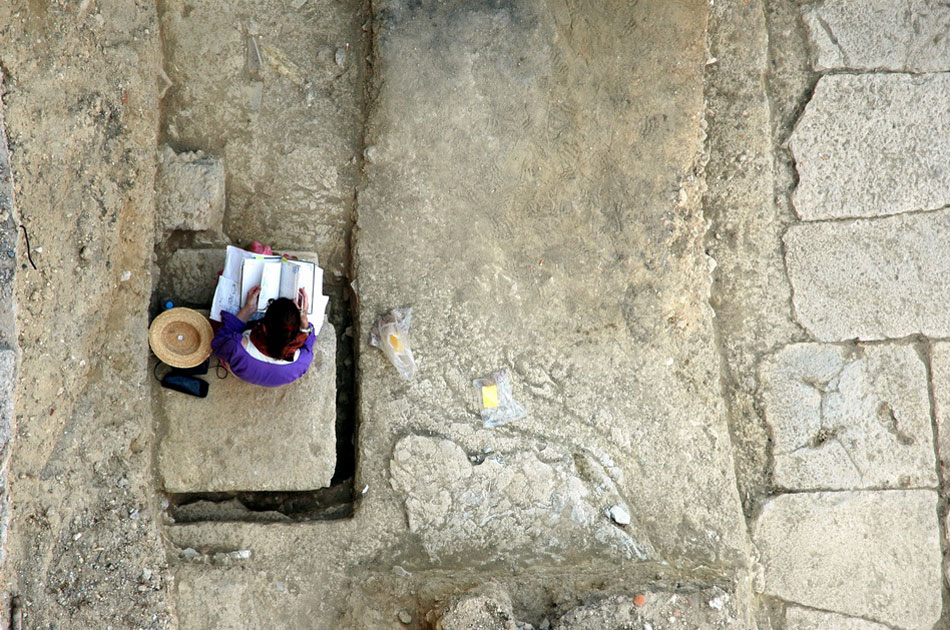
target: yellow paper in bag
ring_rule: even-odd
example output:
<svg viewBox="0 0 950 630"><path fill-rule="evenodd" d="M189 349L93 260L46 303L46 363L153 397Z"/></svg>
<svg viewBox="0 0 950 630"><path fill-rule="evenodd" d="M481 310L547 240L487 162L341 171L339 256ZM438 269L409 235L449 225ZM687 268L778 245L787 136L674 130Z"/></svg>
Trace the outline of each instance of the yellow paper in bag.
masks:
<svg viewBox="0 0 950 630"><path fill-rule="evenodd" d="M487 385L481 387L482 393L482 404L484 408L495 408L499 406L497 385Z"/></svg>

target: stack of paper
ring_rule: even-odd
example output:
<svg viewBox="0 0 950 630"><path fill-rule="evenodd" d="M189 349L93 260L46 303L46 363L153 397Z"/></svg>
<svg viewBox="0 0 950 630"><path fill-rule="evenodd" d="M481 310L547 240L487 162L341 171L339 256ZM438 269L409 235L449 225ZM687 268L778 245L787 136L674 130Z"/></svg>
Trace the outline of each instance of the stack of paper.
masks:
<svg viewBox="0 0 950 630"><path fill-rule="evenodd" d="M258 301L258 312L262 314L273 300L283 297L296 300L300 288L306 292L310 302L308 317L318 333L325 319L325 312L330 298L323 294L323 270L315 262L256 254L228 245L224 268L215 291L211 311L211 319L221 321L222 310L235 315L246 302L248 292L255 286L262 286Z"/></svg>

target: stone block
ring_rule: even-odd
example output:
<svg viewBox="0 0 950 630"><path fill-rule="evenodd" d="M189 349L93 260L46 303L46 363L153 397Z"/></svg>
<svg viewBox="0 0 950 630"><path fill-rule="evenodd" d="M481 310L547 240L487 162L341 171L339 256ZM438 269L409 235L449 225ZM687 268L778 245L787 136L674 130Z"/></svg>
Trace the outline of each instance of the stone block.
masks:
<svg viewBox="0 0 950 630"><path fill-rule="evenodd" d="M785 630L888 630L888 626L862 619L838 614L792 606L787 606L785 616Z"/></svg>
<svg viewBox="0 0 950 630"><path fill-rule="evenodd" d="M903 337L916 334L939 338L950 337L950 280L945 261L950 260L950 241L945 236L950 230L950 210L930 213L906 215L864 220L799 224L790 227L785 236L786 264L794 292L793 303L799 322L821 341L871 340Z"/></svg>
<svg viewBox="0 0 950 630"><path fill-rule="evenodd" d="M950 205L950 117L944 115L950 95L950 75L841 74L822 77L789 141L799 176L799 184L792 196L795 209L803 220L878 216L918 210L933 210Z"/></svg>
<svg viewBox="0 0 950 630"><path fill-rule="evenodd" d="M222 162L209 157L200 152L188 152L179 154L166 145L162 147L156 186L158 193L158 228L163 231L182 230L193 231L220 230L223 224L225 205L225 170Z"/></svg>
<svg viewBox="0 0 950 630"><path fill-rule="evenodd" d="M799 490L898 487L935 487L937 483L926 367L912 345L847 346L806 343L788 346L764 361L760 371L766 419L772 431L773 477L775 484L782 488Z"/></svg>
<svg viewBox="0 0 950 630"><path fill-rule="evenodd" d="M908 72L938 72L950 70L950 40L945 36L950 27L950 6L931 0L850 0L846 1L815 3L803 8L803 17L814 53L815 69L821 71L842 69L863 70L884 70Z"/></svg>
<svg viewBox="0 0 950 630"><path fill-rule="evenodd" d="M293 383L273 389L250 385L230 375L224 380L216 379L213 371L206 377L210 384L208 398L201 399L160 388L159 400L164 427L159 446L158 467L165 491L172 492L284 491L317 489L329 486L336 462L335 421L336 366L335 359L336 337L332 326L325 322L315 342L313 365L303 377Z"/></svg>
<svg viewBox="0 0 950 630"><path fill-rule="evenodd" d="M940 537L937 519L937 493L929 490L810 493L781 495L768 501L753 524L752 533L763 570L762 590L764 594L809 607L856 616L908 630L930 630L942 614L942 586Z"/></svg>

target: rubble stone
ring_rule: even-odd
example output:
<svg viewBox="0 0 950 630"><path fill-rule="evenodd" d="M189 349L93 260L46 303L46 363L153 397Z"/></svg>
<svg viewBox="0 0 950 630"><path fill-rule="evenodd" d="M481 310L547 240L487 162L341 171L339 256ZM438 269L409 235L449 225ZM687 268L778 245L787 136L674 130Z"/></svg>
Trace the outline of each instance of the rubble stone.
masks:
<svg viewBox="0 0 950 630"><path fill-rule="evenodd" d="M853 489L889 487L935 487L937 483L926 367L913 346L905 345L846 346L807 343L788 346L763 362L761 374L766 419L772 431L773 474L776 485L789 489Z"/></svg>
<svg viewBox="0 0 950 630"><path fill-rule="evenodd" d="M865 217L941 208L950 204L950 118L943 115L950 95L950 74L908 75L892 74L822 76L789 141L799 176L799 183L793 195L794 207L802 219L811 220L847 217Z"/></svg>
<svg viewBox="0 0 950 630"><path fill-rule="evenodd" d="M821 71L841 69L864 70L884 70L910 72L938 72L950 70L950 38L946 37L950 24L950 6L931 0L849 0L845 2L829 2L809 4L803 8L803 17L815 55L815 69Z"/></svg>
<svg viewBox="0 0 950 630"><path fill-rule="evenodd" d="M158 228L165 231L180 230L196 231L221 229L223 222L225 207L225 170L222 162L206 156L201 151L178 154L166 144L161 151L161 159L157 181L158 199Z"/></svg>
<svg viewBox="0 0 950 630"><path fill-rule="evenodd" d="M753 524L753 538L764 570L763 593L806 606L860 617L911 630L929 630L941 616L942 604L941 552L937 519L937 493L929 490L809 493L781 495L768 501Z"/></svg>
<svg viewBox="0 0 950 630"><path fill-rule="evenodd" d="M161 388L160 406L165 428L159 446L158 467L165 491L171 492L270 491L312 490L329 486L336 462L335 419L336 370L335 361L336 337L332 326L325 322L315 342L313 365L300 380L278 388L264 388L248 384L231 375L223 380L216 379L213 368L206 378L210 384L208 396L202 399Z"/></svg>
<svg viewBox="0 0 950 630"><path fill-rule="evenodd" d="M943 261L950 257L950 241L943 236L950 232L950 211L943 210L931 213L839 222L806 223L790 227L785 236L787 269L794 289L794 307L800 323L821 341L870 340L902 337L917 334L938 338L950 337L950 276Z"/></svg>
<svg viewBox="0 0 950 630"><path fill-rule="evenodd" d="M717 587L707 589L675 592L649 589L636 594L630 593L608 596L573 608L563 615L554 626L555 630L625 630L629 628L653 628L657 630L672 627L739 630L745 627L737 609L737 601L734 595Z"/></svg>
<svg viewBox="0 0 950 630"><path fill-rule="evenodd" d="M827 612L808 609L795 606L787 606L785 617L785 630L888 630L887 626L862 619Z"/></svg>
<svg viewBox="0 0 950 630"><path fill-rule="evenodd" d="M501 588L490 583L454 599L448 606L441 610L430 611L427 620L434 623L433 628L437 630L467 630L475 628L482 630L516 630L516 625L509 595Z"/></svg>

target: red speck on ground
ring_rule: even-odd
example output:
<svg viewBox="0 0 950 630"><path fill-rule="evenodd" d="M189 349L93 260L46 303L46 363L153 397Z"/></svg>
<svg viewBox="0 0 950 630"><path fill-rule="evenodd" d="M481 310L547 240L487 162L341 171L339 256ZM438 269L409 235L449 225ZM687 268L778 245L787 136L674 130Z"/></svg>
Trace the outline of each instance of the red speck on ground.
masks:
<svg viewBox="0 0 950 630"><path fill-rule="evenodd" d="M638 607L643 607L646 602L646 598L644 594L638 594L633 597L634 604Z"/></svg>

